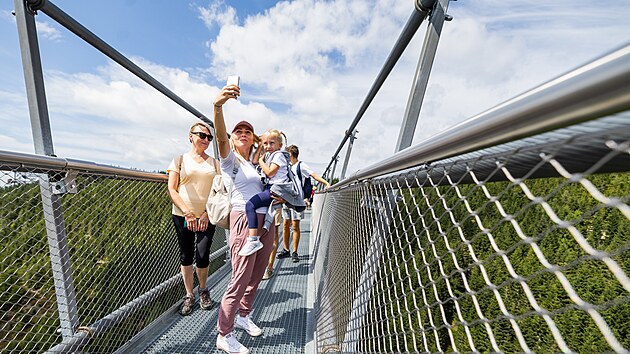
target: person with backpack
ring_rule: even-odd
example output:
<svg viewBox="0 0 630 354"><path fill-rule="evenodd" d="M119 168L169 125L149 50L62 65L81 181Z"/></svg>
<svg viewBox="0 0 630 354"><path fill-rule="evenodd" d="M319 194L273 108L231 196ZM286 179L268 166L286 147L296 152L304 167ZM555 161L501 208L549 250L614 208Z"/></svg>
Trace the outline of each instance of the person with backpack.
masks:
<svg viewBox="0 0 630 354"><path fill-rule="evenodd" d="M312 203L314 193L314 189L311 180L311 175L307 172L306 176L303 175L302 170L302 165L303 165L310 170L310 169L306 164L299 160L296 167L296 176L299 176L301 186L302 188L305 203L309 208ZM312 170L311 173L315 173Z"/></svg>
<svg viewBox="0 0 630 354"><path fill-rule="evenodd" d="M300 237L300 222L303 217L303 211L299 212L294 209L283 207L282 211L284 220L283 231L283 241L284 247L282 251L278 253L277 258L286 258L290 256L295 264L299 261L299 254L297 253ZM323 184L328 188L330 186L329 182L324 179L313 171L306 163L298 160L299 154L299 148L295 145L289 145L286 149L289 153L292 170L302 187L306 206L310 205L309 198L312 194L312 188L311 177ZM289 252L289 239L291 224L293 227L293 252ZM274 264L270 264L267 269L272 269Z"/></svg>

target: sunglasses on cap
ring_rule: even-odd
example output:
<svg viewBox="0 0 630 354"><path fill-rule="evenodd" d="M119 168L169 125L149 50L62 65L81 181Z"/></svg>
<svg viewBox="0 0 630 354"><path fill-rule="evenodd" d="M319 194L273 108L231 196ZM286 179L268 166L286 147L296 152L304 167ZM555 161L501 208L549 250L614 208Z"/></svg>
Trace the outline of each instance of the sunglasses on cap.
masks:
<svg viewBox="0 0 630 354"><path fill-rule="evenodd" d="M191 133L197 135L199 138L204 139L208 139L206 140L211 141L213 137L211 134L207 134L203 132L191 132Z"/></svg>

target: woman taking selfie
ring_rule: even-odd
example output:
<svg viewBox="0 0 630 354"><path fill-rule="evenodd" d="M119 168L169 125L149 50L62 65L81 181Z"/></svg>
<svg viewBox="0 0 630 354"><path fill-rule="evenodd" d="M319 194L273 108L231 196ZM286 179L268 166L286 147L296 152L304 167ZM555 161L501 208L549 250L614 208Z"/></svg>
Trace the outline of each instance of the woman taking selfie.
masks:
<svg viewBox="0 0 630 354"><path fill-rule="evenodd" d="M214 119L222 174L227 187L231 191L231 203L229 245L231 257L232 275L220 304L217 324L218 334L216 344L218 348L228 353L246 354L250 351L235 338L233 331L234 327L245 330L250 336L260 336L263 332L250 318L256 292L261 281L271 252L275 233L275 224L265 231L262 227L267 207L255 209L258 220L258 234L263 247L260 251L249 256L238 255L248 238L248 226L245 205L250 198L263 190L261 178L251 161L252 154L256 137L253 126L248 121L242 121L236 124L228 137L222 106L230 99L235 99L240 93L240 88L234 84L229 84L220 91L214 100Z"/></svg>

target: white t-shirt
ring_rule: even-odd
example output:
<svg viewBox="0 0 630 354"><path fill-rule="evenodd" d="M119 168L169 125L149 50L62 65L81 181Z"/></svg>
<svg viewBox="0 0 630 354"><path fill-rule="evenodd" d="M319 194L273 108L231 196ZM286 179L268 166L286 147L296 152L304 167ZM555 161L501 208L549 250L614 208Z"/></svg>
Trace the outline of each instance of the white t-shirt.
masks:
<svg viewBox="0 0 630 354"><path fill-rule="evenodd" d="M227 190L231 192L231 198L232 210L237 211L245 211L245 204L251 197L263 191L263 188L260 176L251 162L239 159L238 165L238 171L233 182L232 176L234 165L237 158L231 149L226 159L221 159L220 163L223 179ZM267 213L267 207L256 208L256 213L263 214Z"/></svg>
<svg viewBox="0 0 630 354"><path fill-rule="evenodd" d="M301 179L302 183L305 181L305 178L310 178L311 174L314 172L305 162L299 161L294 165L292 165L292 171L295 176ZM300 170L302 174L302 177L298 176L297 165L299 164L300 166Z"/></svg>
<svg viewBox="0 0 630 354"><path fill-rule="evenodd" d="M287 166L289 163L284 153L280 152L271 154L271 160L266 163L271 167L271 164L274 163L278 165L279 167L275 175L269 179L269 183L273 184L278 183L283 183L290 182L288 175L288 171Z"/></svg>

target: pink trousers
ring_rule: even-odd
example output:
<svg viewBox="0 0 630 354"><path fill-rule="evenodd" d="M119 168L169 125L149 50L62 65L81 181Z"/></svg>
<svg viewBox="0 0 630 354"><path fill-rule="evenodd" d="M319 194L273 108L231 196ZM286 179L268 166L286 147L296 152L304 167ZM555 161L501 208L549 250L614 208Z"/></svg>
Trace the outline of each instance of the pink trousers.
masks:
<svg viewBox="0 0 630 354"><path fill-rule="evenodd" d="M231 257L232 273L229 283L220 304L217 327L219 333L223 336L232 332L237 311L243 316L248 315L252 310L256 292L266 269L273 246L275 234L275 226L273 222L268 231L262 230L265 214L257 214L259 227L258 234L263 245L263 249L247 257L238 256L238 253L248 237L247 219L244 211L231 211L230 216L230 228L229 245Z"/></svg>

